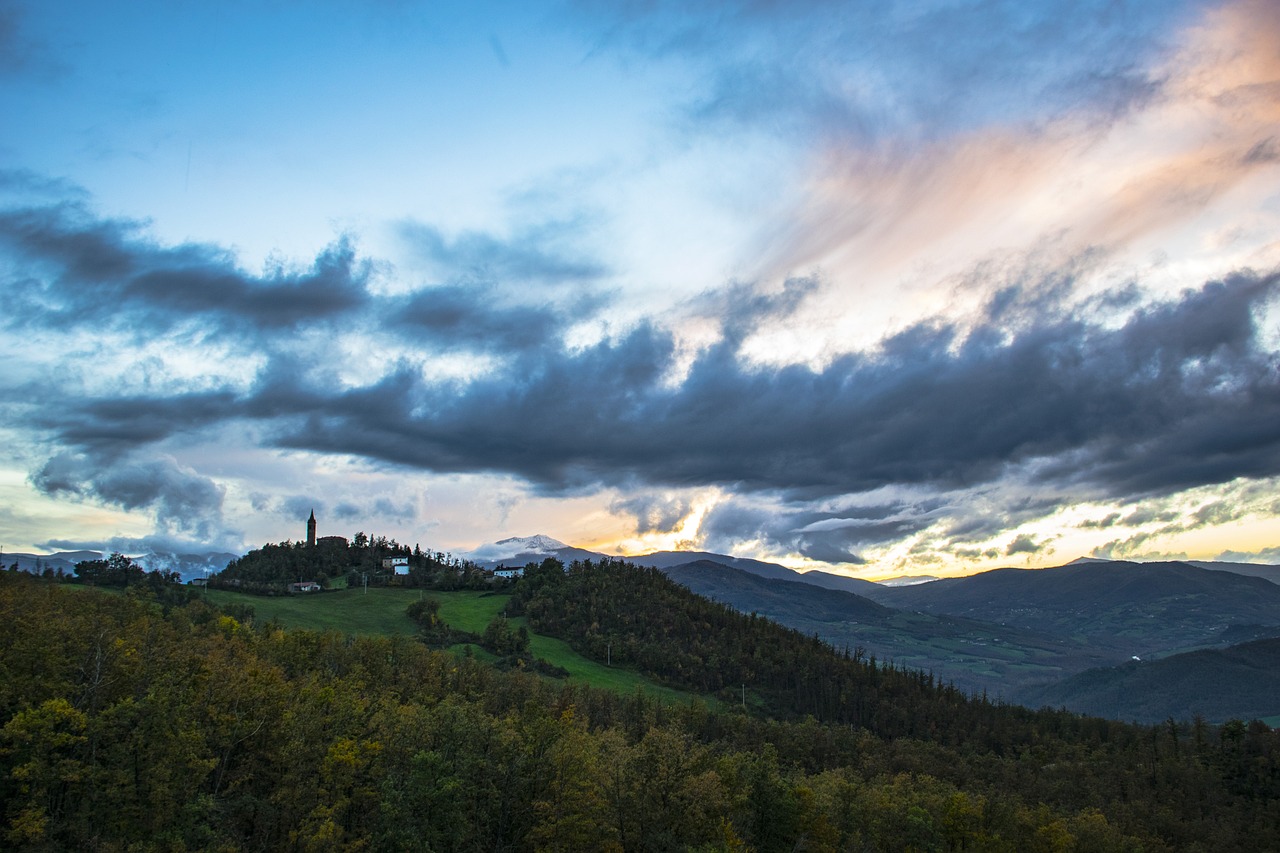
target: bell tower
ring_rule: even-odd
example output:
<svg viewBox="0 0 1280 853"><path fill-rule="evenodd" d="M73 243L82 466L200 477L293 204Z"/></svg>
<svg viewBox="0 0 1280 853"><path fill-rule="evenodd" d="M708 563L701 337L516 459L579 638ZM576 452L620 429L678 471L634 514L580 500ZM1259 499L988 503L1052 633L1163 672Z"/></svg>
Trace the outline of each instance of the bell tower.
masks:
<svg viewBox="0 0 1280 853"><path fill-rule="evenodd" d="M314 511L313 509L307 522L307 545L310 547L314 547L316 543L316 520L314 515Z"/></svg>

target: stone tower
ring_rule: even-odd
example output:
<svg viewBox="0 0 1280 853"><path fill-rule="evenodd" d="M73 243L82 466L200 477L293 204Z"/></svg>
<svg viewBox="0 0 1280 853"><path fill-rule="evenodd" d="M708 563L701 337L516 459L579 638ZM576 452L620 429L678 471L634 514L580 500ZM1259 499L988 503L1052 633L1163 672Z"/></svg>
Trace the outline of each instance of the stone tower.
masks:
<svg viewBox="0 0 1280 853"><path fill-rule="evenodd" d="M307 546L314 547L316 543L316 520L314 515L314 511L313 509L307 522Z"/></svg>

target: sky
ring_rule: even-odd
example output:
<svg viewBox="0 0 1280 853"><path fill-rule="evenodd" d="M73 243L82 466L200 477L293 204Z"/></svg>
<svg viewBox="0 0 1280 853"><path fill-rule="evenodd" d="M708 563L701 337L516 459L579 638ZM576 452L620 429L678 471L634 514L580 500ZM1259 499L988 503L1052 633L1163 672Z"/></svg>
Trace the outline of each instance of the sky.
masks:
<svg viewBox="0 0 1280 853"><path fill-rule="evenodd" d="M0 544L7 550L236 551L301 537L313 509L322 535L366 532L457 554L505 537L539 534L614 555L693 548L860 576L959 575L1001 566L1055 566L1079 557L1280 561L1280 5L1274 2L926 0L915 2L424 2L389 0L0 1Z"/></svg>

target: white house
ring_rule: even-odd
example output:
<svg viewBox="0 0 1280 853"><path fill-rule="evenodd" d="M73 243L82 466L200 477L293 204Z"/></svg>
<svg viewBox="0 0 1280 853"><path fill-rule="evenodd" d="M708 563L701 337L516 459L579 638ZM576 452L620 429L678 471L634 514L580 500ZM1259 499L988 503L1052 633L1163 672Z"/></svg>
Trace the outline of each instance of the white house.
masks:
<svg viewBox="0 0 1280 853"><path fill-rule="evenodd" d="M494 571L494 577L499 578L513 579L523 576L524 570L523 568L504 568L500 567Z"/></svg>
<svg viewBox="0 0 1280 853"><path fill-rule="evenodd" d="M392 570L395 575L409 575L408 558L403 556L383 558L382 563L383 568Z"/></svg>

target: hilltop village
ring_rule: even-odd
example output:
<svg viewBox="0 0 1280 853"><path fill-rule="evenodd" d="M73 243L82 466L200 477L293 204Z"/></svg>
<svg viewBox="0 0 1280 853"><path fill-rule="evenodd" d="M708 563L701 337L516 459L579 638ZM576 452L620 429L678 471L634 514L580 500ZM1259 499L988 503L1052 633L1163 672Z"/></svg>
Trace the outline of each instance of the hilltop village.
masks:
<svg viewBox="0 0 1280 853"><path fill-rule="evenodd" d="M523 567L500 566L491 570L444 552L423 550L420 545L409 546L388 538L357 532L351 540L339 535L318 536L318 523L313 510L307 518L305 540L265 545L231 561L224 570L206 580L207 586L265 595L304 594L342 588L398 586L448 590L459 589L489 589L509 583L523 574Z"/></svg>

